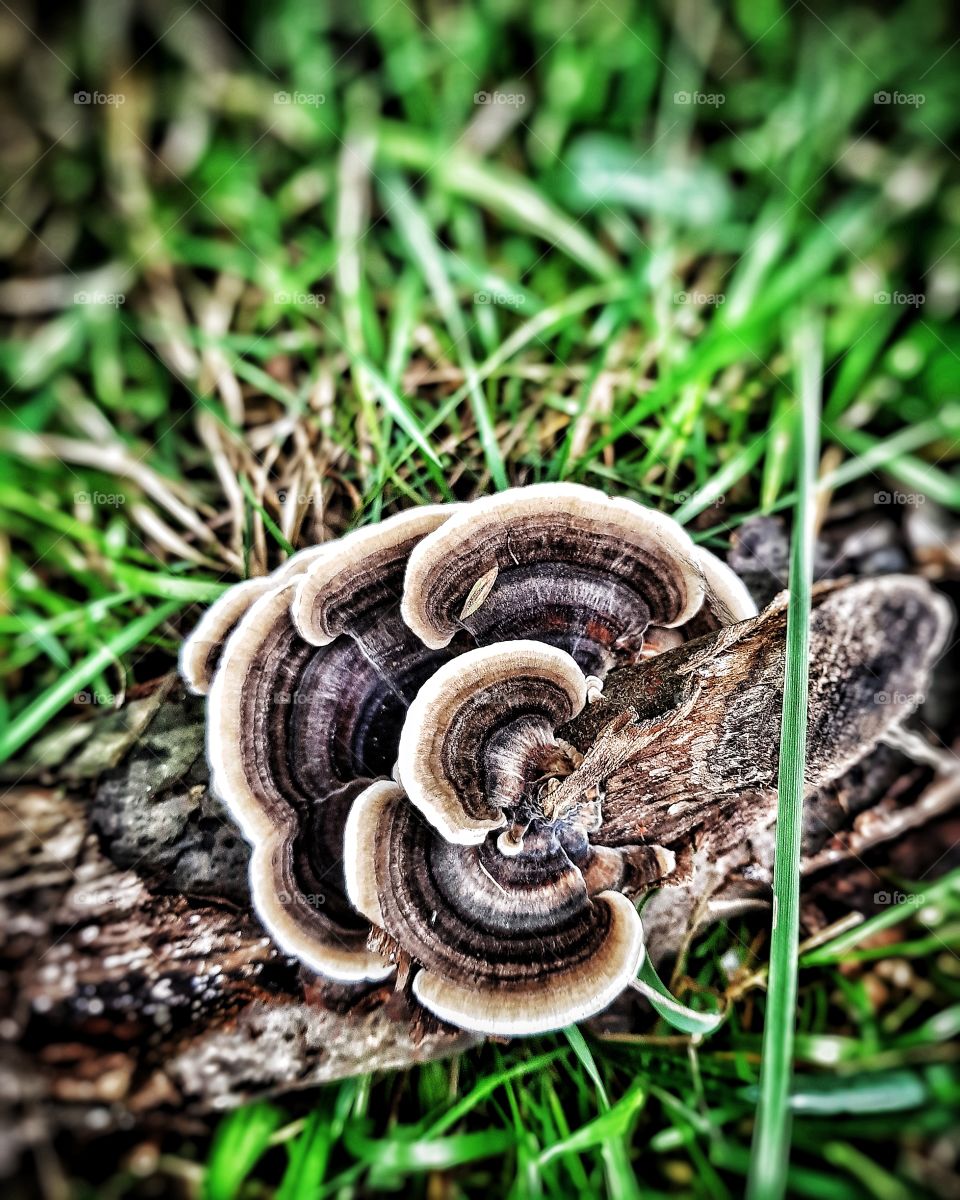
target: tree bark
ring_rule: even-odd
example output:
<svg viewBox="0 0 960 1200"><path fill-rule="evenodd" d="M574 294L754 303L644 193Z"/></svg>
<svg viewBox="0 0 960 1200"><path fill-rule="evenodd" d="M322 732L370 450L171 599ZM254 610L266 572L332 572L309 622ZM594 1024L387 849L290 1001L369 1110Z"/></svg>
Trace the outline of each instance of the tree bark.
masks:
<svg viewBox="0 0 960 1200"><path fill-rule="evenodd" d="M207 788L202 702L186 697L173 678L166 678L114 714L70 726L35 744L31 764L16 766L0 814L0 1098L7 1134L0 1138L0 1168L23 1146L59 1126L94 1132L138 1121L184 1122L258 1096L307 1087L359 1072L399 1067L458 1052L478 1040L415 1013L392 987L340 988L321 984L273 946L250 907L246 875L248 847ZM677 873L642 909L649 947L659 960L679 953L697 926L767 898L774 840L776 740L782 691L785 619L782 607L611 676L602 699L562 732L587 752L583 767L601 782L611 803L607 840L640 835L677 853ZM874 581L874 602L829 588L818 596L811 686L845 675L844 703L827 687L813 704L810 789L805 834L806 868L821 886L825 872L922 822L941 819L958 800L958 780L879 742L899 719L872 711L868 698L882 687L922 693L929 683L930 657L921 648L863 655L875 634L906 618L897 585ZM657 795L640 745L674 757L673 789ZM600 1027L637 1029L650 1016L631 998L600 1020ZM752 775L730 765L729 747L739 738L752 748ZM696 753L688 753L691 728L707 739ZM926 608L919 602L910 620L923 624Z"/></svg>

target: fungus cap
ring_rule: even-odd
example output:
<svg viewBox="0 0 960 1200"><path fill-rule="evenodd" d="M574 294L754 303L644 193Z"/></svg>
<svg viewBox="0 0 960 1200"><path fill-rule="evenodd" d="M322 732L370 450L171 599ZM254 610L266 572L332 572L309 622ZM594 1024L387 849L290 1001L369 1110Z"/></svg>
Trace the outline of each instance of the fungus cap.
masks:
<svg viewBox="0 0 960 1200"><path fill-rule="evenodd" d="M619 892L606 890L591 896L582 873L569 860L552 829L540 829L520 856L500 855L492 836L479 846L447 842L409 803L398 785L374 784L357 798L347 824L345 852L353 866L348 873L349 896L422 968L413 976L412 992L437 1017L466 1030L509 1037L544 1032L589 1017L605 1009L633 980L644 956L642 923L634 905Z"/></svg>
<svg viewBox="0 0 960 1200"><path fill-rule="evenodd" d="M209 692L223 646L240 619L255 601L281 583L294 579L307 570L310 565L329 550L333 543L324 543L298 551L272 574L244 580L230 587L206 611L192 632L182 645L179 658L179 670L190 691L196 695L205 695Z"/></svg>
<svg viewBox="0 0 960 1200"><path fill-rule="evenodd" d="M592 489L572 484L545 484L510 490L469 503L412 550L406 575L402 606L403 619L427 646L445 647L459 630L466 630L481 644L535 637L568 650L586 672L601 674L611 666L618 648L640 647L647 625L674 626L689 620L702 605L704 590L694 545L682 527L670 517L622 498L611 498Z"/></svg>
<svg viewBox="0 0 960 1200"><path fill-rule="evenodd" d="M399 601L403 576L411 550L425 535L433 532L449 519L457 505L431 505L406 510L377 524L364 526L346 535L333 544L333 551L317 560L303 573L293 607L294 619L302 638L315 645L326 645L343 632L356 637L372 613Z"/></svg>
<svg viewBox="0 0 960 1200"><path fill-rule="evenodd" d="M439 669L422 688L408 710L400 740L397 775L410 800L447 840L468 844L481 843L489 832L505 825L503 808L519 802L533 778L558 773L550 766L563 767L564 750L553 736L553 730L580 712L587 700L586 678L571 655L548 644L527 640L497 644L464 653Z"/></svg>
<svg viewBox="0 0 960 1200"><path fill-rule="evenodd" d="M556 733L599 697L609 669L753 613L753 603L735 576L668 516L575 484L520 488L468 504L417 508L297 555L271 576L239 585L212 606L182 650L182 671L194 691L208 690L207 721L211 785L252 842L251 884L254 906L278 945L322 976L352 984L385 979L397 958L409 963L412 994L438 1017L469 1030L511 1036L553 1029L599 1012L629 985L644 955L641 921L629 898L663 879L677 863L672 850L635 837L602 844L606 783L587 753Z"/></svg>

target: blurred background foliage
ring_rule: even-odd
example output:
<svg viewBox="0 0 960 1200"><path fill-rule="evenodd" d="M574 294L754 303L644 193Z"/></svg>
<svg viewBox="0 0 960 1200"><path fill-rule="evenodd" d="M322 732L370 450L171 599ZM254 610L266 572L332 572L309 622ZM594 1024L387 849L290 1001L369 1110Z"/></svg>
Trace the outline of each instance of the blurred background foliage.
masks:
<svg viewBox="0 0 960 1200"><path fill-rule="evenodd" d="M57 716L113 704L172 667L181 634L225 583L276 564L291 549L407 504L541 479L574 478L664 507L718 549L745 518L792 502L792 330L810 306L826 312L823 497L906 487L956 510L960 275L957 20L948 0L836 5L799 0L408 3L404 0L244 3L89 0L69 6L0 5L3 84L0 314L2 575L0 757L16 755ZM637 1047L527 1046L326 1091L306 1117L260 1107L227 1119L204 1175L205 1144L150 1149L148 1172L126 1165L94 1194L118 1196L158 1178L233 1196L257 1162L287 1197L346 1187L397 1189L413 1178L420 1194L636 1194L638 1170L645 1194L736 1195L745 1165L763 998L758 990L708 1052L663 1035ZM948 890L934 908L935 945L904 911L894 946L909 975L886 981L827 953L802 979L796 1194L891 1198L954 1185L957 1079L948 1040L959 1001L956 894ZM718 993L765 948L748 927L697 948L690 985ZM878 1017L877 986L898 999ZM815 1068L855 1064L840 1080Z"/></svg>

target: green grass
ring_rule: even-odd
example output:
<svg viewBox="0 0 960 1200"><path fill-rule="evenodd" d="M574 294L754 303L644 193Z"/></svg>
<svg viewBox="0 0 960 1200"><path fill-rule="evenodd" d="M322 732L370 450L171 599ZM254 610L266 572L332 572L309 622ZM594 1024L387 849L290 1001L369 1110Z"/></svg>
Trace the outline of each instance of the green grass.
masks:
<svg viewBox="0 0 960 1200"><path fill-rule="evenodd" d="M32 738L172 669L180 639L218 589L309 542L408 505L545 479L574 479L675 512L699 539L720 550L748 516L901 487L960 510L960 364L956 54L948 4L906 0L872 8L739 1L724 6L500 1L419 9L389 1L161 10L135 4L106 24L93 0L48 18L38 38L8 16L12 135L2 152L10 185L0 205L0 245L8 263L0 304L9 321L0 343L0 574L0 754L29 763ZM767 928L763 918L718 927L697 942L673 993L700 1013L725 1012L723 1027L697 1046L661 1021L652 1037L625 1044L558 1037L498 1048L229 1115L214 1143L164 1144L157 1171L206 1194L355 1195L398 1189L434 1196L451 1176L462 1195L630 1195L739 1196L748 1173L765 1017L787 1050L783 989L766 1002ZM780 1129L787 1099L794 1118L790 1194L884 1199L903 1194L903 1174L956 1126L958 1075L948 1039L959 1003L960 902L953 884L925 906L903 905L800 956L793 1060L778 1063ZM813 487L792 432L797 329L809 312L823 314L823 474ZM86 1194L135 1195L139 1178L122 1170ZM73 104L77 90L123 96L120 104ZM875 92L923 95L923 104L874 103ZM478 93L523 96L523 101L476 103ZM878 302L884 296L923 295L923 304ZM722 102L680 103L683 94L722 97Z"/></svg>
<svg viewBox="0 0 960 1200"><path fill-rule="evenodd" d="M754 1161L747 1194L754 1200L772 1200L785 1194L790 1138L790 1090L794 1045L798 979L798 946L800 938L800 880L807 731L811 597L816 536L815 489L819 457L818 433L820 421L822 374L822 333L816 321L806 317L799 327L795 342L799 397L794 421L798 462L797 504L794 514L778 779L778 794L768 994L764 1025L762 1065L754 1144Z"/></svg>

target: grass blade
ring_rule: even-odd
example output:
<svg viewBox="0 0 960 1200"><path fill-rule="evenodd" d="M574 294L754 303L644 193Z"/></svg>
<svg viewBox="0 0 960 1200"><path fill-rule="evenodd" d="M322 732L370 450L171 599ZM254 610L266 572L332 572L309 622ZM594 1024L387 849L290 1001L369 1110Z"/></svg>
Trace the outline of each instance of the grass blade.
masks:
<svg viewBox="0 0 960 1200"><path fill-rule="evenodd" d="M242 490L249 504L260 516L266 528L277 543L288 555L293 555L297 549L292 545L260 502L256 498L252 488L246 476L240 476L240 482Z"/></svg>
<svg viewBox="0 0 960 1200"><path fill-rule="evenodd" d="M403 1175L447 1170L482 1159L495 1158L513 1149L515 1142L514 1134L508 1129L490 1129L476 1132L453 1134L447 1137L418 1139L407 1141L368 1137L347 1127L345 1143L353 1154L368 1165Z"/></svg>
<svg viewBox="0 0 960 1200"><path fill-rule="evenodd" d="M556 1157L580 1152L598 1145L601 1149L609 1195L617 1200L638 1200L640 1195L630 1162L627 1135L632 1117L645 1103L647 1091L638 1080L621 1099L612 1106L592 1053L580 1029L569 1025L563 1031L578 1060L595 1087L600 1115L571 1135L558 1141L541 1153L538 1160L540 1166Z"/></svg>
<svg viewBox="0 0 960 1200"><path fill-rule="evenodd" d="M673 514L674 518L683 525L721 499L731 487L752 470L761 457L770 433L760 436L742 448L727 461L706 484L687 499Z"/></svg>
<svg viewBox="0 0 960 1200"><path fill-rule="evenodd" d="M256 1104L235 1111L222 1122L216 1133L202 1189L202 1200L231 1200L239 1194L244 1182L268 1146L270 1138L283 1116L278 1108L265 1104Z"/></svg>
<svg viewBox="0 0 960 1200"><path fill-rule="evenodd" d="M841 934L829 942L804 954L802 961L803 966L815 966L837 962L863 942L915 915L919 909L927 905L934 905L960 896L960 868L951 872L932 885L926 886L921 894L911 895L908 902L894 904Z"/></svg>
<svg viewBox="0 0 960 1200"><path fill-rule="evenodd" d="M764 1029L760 1089L748 1190L750 1200L776 1200L786 1192L790 1128L789 1099L795 1031L798 959L800 861L808 694L808 659L820 397L822 374L822 329L809 317L800 327L794 344L799 386L799 403L797 411L798 491L792 543L785 674L779 762L773 920L768 998Z"/></svg>
<svg viewBox="0 0 960 1200"><path fill-rule="evenodd" d="M942 505L956 510L960 509L960 481L935 465L913 455L901 453L887 459L885 470L901 484ZM876 452L882 442L858 430L847 430L844 434L844 441L857 456L865 456Z"/></svg>
<svg viewBox="0 0 960 1200"><path fill-rule="evenodd" d="M583 1125L568 1137L557 1141L540 1153L539 1160L541 1165L564 1155L583 1152L589 1149L614 1145L622 1147L634 1116L645 1104L647 1093L641 1083L637 1080L620 1100ZM620 1186L615 1190L611 1188L611 1194L627 1194L638 1195L628 1164L625 1164L625 1174L621 1177Z"/></svg>
<svg viewBox="0 0 960 1200"><path fill-rule="evenodd" d="M563 1055L564 1051L554 1051L535 1056L510 1068L495 1072L486 1076L465 1096L460 1099L437 1119L425 1132L429 1137L437 1137L462 1119L478 1104L492 1093L512 1080L543 1071Z"/></svg>
<svg viewBox="0 0 960 1200"><path fill-rule="evenodd" d="M35 734L78 692L84 688L102 671L116 662L119 657L136 647L160 624L184 606L185 600L171 600L133 621L84 658L37 697L30 706L11 722L0 738L0 762L6 761Z"/></svg>
<svg viewBox="0 0 960 1200"><path fill-rule="evenodd" d="M408 128L384 120L379 127L378 154L392 163L429 174L443 189L486 207L521 227L530 229L599 278L608 278L616 274L616 264L597 242L585 232L582 223L574 220L550 201L528 180L516 173L500 166L493 166L461 151L441 154L426 140Z"/></svg>
<svg viewBox="0 0 960 1200"><path fill-rule="evenodd" d="M198 603L212 603L230 587L230 583L213 579L174 575L140 568L118 563L113 568L114 577L137 594Z"/></svg>
<svg viewBox="0 0 960 1200"><path fill-rule="evenodd" d="M289 1160L274 1200L315 1200L325 1178L333 1137L329 1116L323 1110L317 1110L310 1116L304 1129L289 1150Z"/></svg>
<svg viewBox="0 0 960 1200"><path fill-rule="evenodd" d="M502 490L509 485L496 432L487 401L479 381L463 314L445 268L444 261L432 230L410 190L403 181L393 178L386 186L391 215L395 220L399 232L408 245L413 259L421 265L425 278L459 355L466 377L469 397L486 463L496 487Z"/></svg>
<svg viewBox="0 0 960 1200"><path fill-rule="evenodd" d="M380 398L384 408L416 445L430 462L442 470L445 464L424 435L415 417L399 393L392 388L390 384L369 362L365 362L364 366Z"/></svg>
<svg viewBox="0 0 960 1200"><path fill-rule="evenodd" d="M368 192L374 141L367 130L352 130L343 145L338 166L337 202L335 224L336 261L335 274L344 327L344 344L352 362L351 376L358 403L359 415L367 435L375 445L377 458L382 462L387 457L382 427L377 413L375 390L366 370L363 360L368 351L369 320L365 322L363 245L367 232L369 209ZM382 473L378 473L378 495L381 487Z"/></svg>
<svg viewBox="0 0 960 1200"><path fill-rule="evenodd" d="M722 1012L708 1013L697 1011L676 1000L660 979L648 956L643 961L637 978L632 986L645 997L657 1013L673 1027L691 1036L704 1037L714 1032L723 1024L726 1014Z"/></svg>

